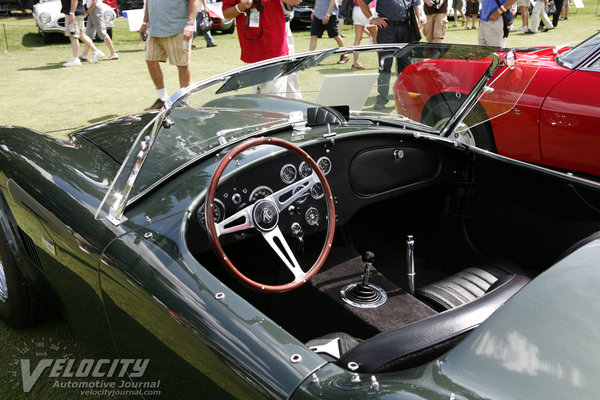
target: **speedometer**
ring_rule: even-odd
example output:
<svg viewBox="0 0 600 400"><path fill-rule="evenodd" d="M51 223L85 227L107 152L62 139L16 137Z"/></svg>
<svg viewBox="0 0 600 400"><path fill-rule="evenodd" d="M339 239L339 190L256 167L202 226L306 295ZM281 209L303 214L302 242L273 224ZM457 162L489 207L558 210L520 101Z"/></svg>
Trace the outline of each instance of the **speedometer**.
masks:
<svg viewBox="0 0 600 400"><path fill-rule="evenodd" d="M270 195L273 193L273 190L267 186L257 186L251 193L249 199L250 202L254 202Z"/></svg>
<svg viewBox="0 0 600 400"><path fill-rule="evenodd" d="M225 208L223 203L219 200L215 198L213 207L214 219L214 223L218 223L224 220L225 214ZM203 203L197 212L197 217L200 224L202 228L206 229L206 210L205 203Z"/></svg>

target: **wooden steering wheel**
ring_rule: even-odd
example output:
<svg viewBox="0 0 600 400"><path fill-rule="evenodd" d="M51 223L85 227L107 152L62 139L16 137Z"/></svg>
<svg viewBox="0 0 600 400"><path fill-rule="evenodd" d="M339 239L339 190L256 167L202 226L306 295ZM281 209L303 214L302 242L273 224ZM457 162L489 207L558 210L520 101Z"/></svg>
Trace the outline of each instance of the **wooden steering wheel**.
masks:
<svg viewBox="0 0 600 400"><path fill-rule="evenodd" d="M209 185L206 197L206 224L211 245L220 261L233 276L249 287L262 291L273 292L284 292L301 286L313 277L323 265L329 253L333 240L335 228L335 210L333 196L325 176L316 163L308 154L296 145L281 139L269 137L261 137L248 140L240 144L230 151L221 161L214 172ZM307 163L312 169L313 173L254 203L245 207L219 223L215 223L213 207L217 185L225 169L234 158L243 151L249 148L265 144L274 145L285 148L295 153ZM313 186L318 183L322 185L327 206L327 234L324 245L319 256L313 265L307 272L303 271L280 229L278 225L280 213L286 211L298 199L309 192ZM243 231L243 230L254 229L260 233L280 259L292 273L294 277L293 281L280 285L267 285L250 279L237 269L226 255L219 241L219 237L225 234Z"/></svg>

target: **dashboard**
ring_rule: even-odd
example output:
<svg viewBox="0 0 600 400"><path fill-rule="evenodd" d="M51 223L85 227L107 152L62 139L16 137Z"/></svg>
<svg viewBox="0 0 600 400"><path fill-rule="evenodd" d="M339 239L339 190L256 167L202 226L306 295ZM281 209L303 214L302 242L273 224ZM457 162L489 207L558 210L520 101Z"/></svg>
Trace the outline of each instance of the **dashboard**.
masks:
<svg viewBox="0 0 600 400"><path fill-rule="evenodd" d="M396 137L383 135L349 137L344 140L318 142L302 147L315 161L326 177L334 197L336 224L340 225L348 221L359 209L375 202L399 195L403 192L435 184L441 180L450 179L452 168L442 168L442 157L435 148L425 148L400 140ZM223 221L240 210L312 174L312 169L298 155L286 151L277 153L271 153L251 163L244 163L240 169L221 179L215 195L214 216L217 223ZM283 235L302 236L326 230L327 224L327 208L321 184L315 184L308 193L299 198L280 213L278 225ZM195 218L200 228L188 233L194 236L198 233L206 235L206 207L203 201L195 211ZM247 230L220 236L226 242L241 239L251 232Z"/></svg>

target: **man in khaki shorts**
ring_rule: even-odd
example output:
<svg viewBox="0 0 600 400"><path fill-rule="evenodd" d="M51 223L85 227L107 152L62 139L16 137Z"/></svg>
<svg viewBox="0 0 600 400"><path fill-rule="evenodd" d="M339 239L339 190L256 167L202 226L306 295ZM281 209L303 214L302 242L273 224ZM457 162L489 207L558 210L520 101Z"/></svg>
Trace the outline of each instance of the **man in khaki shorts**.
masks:
<svg viewBox="0 0 600 400"><path fill-rule="evenodd" d="M144 20L140 29L141 38L147 40L146 47L146 61L151 78L157 90L157 99L154 104L145 110L159 110L164 104L168 97L161 68L159 62L164 62L168 59L170 64L177 66L179 75L180 88L189 86L191 78L189 65L190 61L191 41L195 29L198 6L198 0L147 0L145 9Z"/></svg>

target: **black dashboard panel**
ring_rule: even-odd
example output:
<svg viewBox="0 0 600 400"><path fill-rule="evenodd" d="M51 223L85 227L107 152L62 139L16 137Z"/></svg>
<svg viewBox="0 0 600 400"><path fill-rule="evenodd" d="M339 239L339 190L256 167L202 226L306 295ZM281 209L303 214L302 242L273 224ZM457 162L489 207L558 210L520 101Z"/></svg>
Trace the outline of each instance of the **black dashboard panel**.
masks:
<svg viewBox="0 0 600 400"><path fill-rule="evenodd" d="M358 195L365 196L373 196L416 183L434 178L440 169L440 162L437 154L427 150L400 145L402 146L385 146L377 148L372 148L359 152L352 161L349 170L349 177L350 183Z"/></svg>
<svg viewBox="0 0 600 400"><path fill-rule="evenodd" d="M452 179L453 168L443 168L448 161L439 152L437 146L422 147L390 135L368 135L338 138L334 141L326 140L302 147L317 163L325 173L334 197L337 224L344 224L360 209L373 203L398 196L405 192L419 189ZM278 155L250 165L243 166L228 179L220 183L215 196L217 206L216 215L221 221L271 193L276 192L312 173L297 155L285 151ZM278 225L284 235L289 235L300 226L303 234L307 235L324 230L326 226L327 210L321 191L313 190L280 213ZM205 233L203 202L197 211L197 221ZM232 234L230 239L223 236L221 239L234 241L243 237Z"/></svg>

